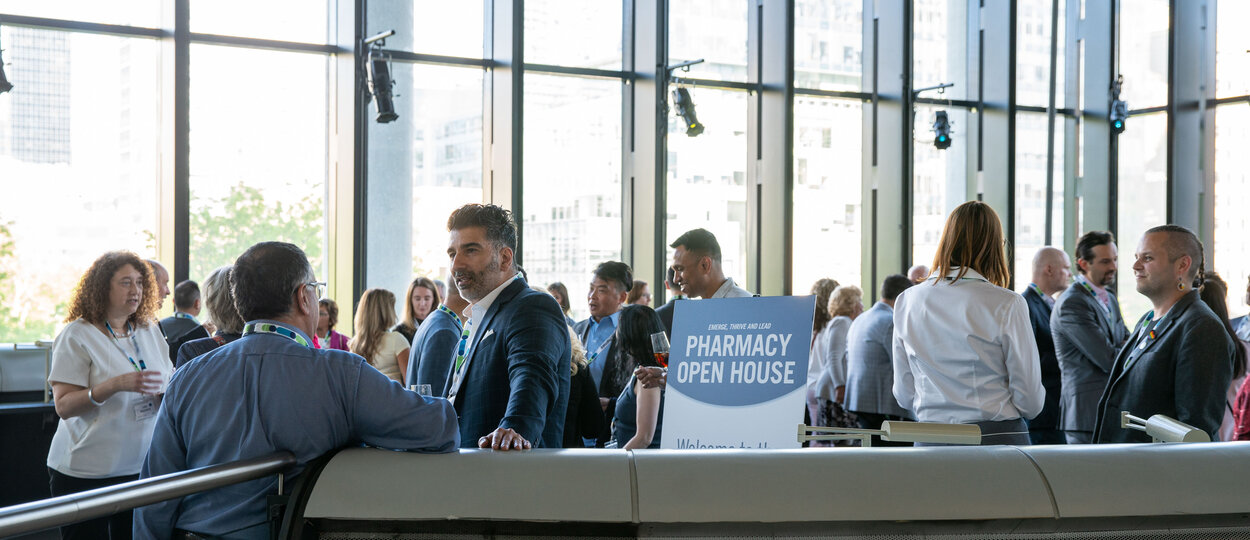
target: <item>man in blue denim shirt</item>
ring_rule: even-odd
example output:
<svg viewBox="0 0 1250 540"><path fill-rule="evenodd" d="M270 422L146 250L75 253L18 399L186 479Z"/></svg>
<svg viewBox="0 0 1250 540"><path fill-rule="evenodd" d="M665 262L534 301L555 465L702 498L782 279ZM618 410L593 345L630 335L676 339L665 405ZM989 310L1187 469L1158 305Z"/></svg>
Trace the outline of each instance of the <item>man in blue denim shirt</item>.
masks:
<svg viewBox="0 0 1250 540"><path fill-rule="evenodd" d="M314 282L312 269L304 253L293 244L266 242L253 246L237 259L230 278L238 311L247 322L242 338L193 360L175 373L165 394L151 446L140 476L144 478L265 455L280 450L291 451L298 460L297 475L306 463L334 449L357 442L388 448L426 452L452 452L458 447L459 433L455 411L446 399L422 397L384 376L360 357L344 351L314 349L309 344L318 319L318 301L323 284ZM134 525L135 538L169 538L177 529L205 536L229 538L268 538L267 496L277 493L277 477L270 476L136 509Z"/></svg>

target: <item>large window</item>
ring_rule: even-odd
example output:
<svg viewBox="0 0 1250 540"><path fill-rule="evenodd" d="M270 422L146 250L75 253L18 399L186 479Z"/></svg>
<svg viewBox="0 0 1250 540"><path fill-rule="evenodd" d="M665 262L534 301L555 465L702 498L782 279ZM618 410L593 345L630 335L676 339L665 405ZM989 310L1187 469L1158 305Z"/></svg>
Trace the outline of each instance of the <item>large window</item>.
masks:
<svg viewBox="0 0 1250 540"><path fill-rule="evenodd" d="M1250 198L1250 157L1246 150L1250 145L1250 108L1243 103L1219 107L1216 112L1214 217L1215 215L1214 244L1212 250L1213 270L1218 271L1229 285L1228 306L1231 317L1247 314L1246 296L1247 280L1250 275L1250 237L1246 236L1250 228L1250 219L1245 207Z"/></svg>
<svg viewBox="0 0 1250 540"><path fill-rule="evenodd" d="M5 193L0 199L0 321L0 342L22 342L53 338L65 317L69 298L79 278L97 257L110 250L131 250L146 258L155 256L160 139L158 75L159 44L152 40L5 26L0 28L0 46L4 51L5 71L15 88L0 96L0 177Z"/></svg>
<svg viewBox="0 0 1250 540"><path fill-rule="evenodd" d="M1052 7L1056 0L1020 0L1017 6L1016 90L1017 102L1022 105L1047 106L1049 102L1050 82L1050 56L1052 33ZM1056 74L1056 107L1061 108L1065 106L1064 77L1065 39L1064 26L1066 1L1057 0L1059 24L1054 30L1058 31Z"/></svg>
<svg viewBox="0 0 1250 540"><path fill-rule="evenodd" d="M193 44L191 48L190 111L190 279L201 281L216 267L231 263L248 247L259 241L278 240L294 243L306 252L319 279L327 279L326 253L327 103L327 56L316 54L293 53ZM239 81L266 81L263 94L254 86Z"/></svg>
<svg viewBox="0 0 1250 540"><path fill-rule="evenodd" d="M590 2L582 0L530 0L525 3L525 62L544 64L617 70L621 69L622 51L622 8L620 0L608 1L601 0Z"/></svg>
<svg viewBox="0 0 1250 540"><path fill-rule="evenodd" d="M793 280L794 294L804 294L817 279L828 277L844 284L860 285L861 281L861 226L863 219L863 192L861 180L863 104L857 101L798 97L795 102L794 203L793 258Z"/></svg>
<svg viewBox="0 0 1250 540"><path fill-rule="evenodd" d="M686 231L703 227L715 235L721 247L724 274L746 288L747 192L746 184L747 148L746 132L747 96L745 92L704 89L691 89L692 100L697 104L699 118L706 130L697 137L686 136L684 123L670 115L668 127L667 184L667 235L665 247Z"/></svg>
<svg viewBox="0 0 1250 540"><path fill-rule="evenodd" d="M795 86L801 88L860 91L862 78L863 4L862 0L800 0L795 3Z"/></svg>
<svg viewBox="0 0 1250 540"><path fill-rule="evenodd" d="M329 0L190 0L191 28L192 32L310 43L328 43Z"/></svg>
<svg viewBox="0 0 1250 540"><path fill-rule="evenodd" d="M1136 292L1134 274L1132 268L1138 243L1146 229L1166 223L1167 211L1166 167L1167 163L1166 140L1167 115L1161 113L1133 117L1129 128L1119 136L1120 152L1118 166L1119 174L1117 207L1118 217L1117 245L1119 254L1119 262L1117 275L1118 297L1125 320L1130 325L1151 308L1150 300Z"/></svg>
<svg viewBox="0 0 1250 540"><path fill-rule="evenodd" d="M533 285L545 286L556 281L562 282L570 289L570 302L576 319L587 315L585 302L578 300L589 282L592 270L601 262L621 259L621 81L526 74L524 147L525 151L523 217L523 264Z"/></svg>
<svg viewBox="0 0 1250 540"><path fill-rule="evenodd" d="M1168 50L1169 0L1135 0L1130 4L1124 4L1120 10L1120 69L1125 79L1121 98L1127 102L1131 110L1166 105L1168 88ZM1221 8L1228 3L1222 1Z"/></svg>
<svg viewBox="0 0 1250 540"><path fill-rule="evenodd" d="M685 72L677 72L678 76L743 82L747 80L748 41L747 30L747 10L749 2L738 0L708 0L695 2L669 2L669 53L670 65L703 58L703 63L692 66Z"/></svg>
<svg viewBox="0 0 1250 540"><path fill-rule="evenodd" d="M1032 259L1038 250L1047 245L1063 249L1064 244L1063 227L1064 184L1063 179L1063 130L1058 118L1055 133L1055 156L1053 181L1052 236L1050 243L1046 242L1045 227L1046 223L1047 137L1047 115L1039 113L1017 113L1016 118L1015 203L1015 230L1013 267L1015 290L1023 292L1032 281Z"/></svg>
<svg viewBox="0 0 1250 540"><path fill-rule="evenodd" d="M1218 8L1216 43L1216 97L1225 97L1245 95L1250 94L1250 32L1245 32L1245 22L1250 20L1250 2L1231 0L1225 0L1218 3Z"/></svg>
<svg viewBox="0 0 1250 540"><path fill-rule="evenodd" d="M17 15L120 25L126 25L151 28L159 27L161 23L161 0L67 0L45 1L17 0L0 0L0 13Z"/></svg>

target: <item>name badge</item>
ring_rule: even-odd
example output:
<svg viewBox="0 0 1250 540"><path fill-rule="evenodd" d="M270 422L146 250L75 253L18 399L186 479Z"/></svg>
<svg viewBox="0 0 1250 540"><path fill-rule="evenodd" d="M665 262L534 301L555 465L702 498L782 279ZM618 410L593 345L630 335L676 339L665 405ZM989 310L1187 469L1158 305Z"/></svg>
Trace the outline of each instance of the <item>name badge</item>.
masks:
<svg viewBox="0 0 1250 540"><path fill-rule="evenodd" d="M133 406L134 418L137 421L144 421L156 416L159 408L159 404L156 397L149 396L143 398Z"/></svg>

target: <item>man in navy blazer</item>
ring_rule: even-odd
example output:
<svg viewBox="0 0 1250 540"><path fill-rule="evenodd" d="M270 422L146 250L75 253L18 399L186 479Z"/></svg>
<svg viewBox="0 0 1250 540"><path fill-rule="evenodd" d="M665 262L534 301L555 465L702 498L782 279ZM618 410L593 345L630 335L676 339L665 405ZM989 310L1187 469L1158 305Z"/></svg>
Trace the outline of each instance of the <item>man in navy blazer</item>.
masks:
<svg viewBox="0 0 1250 540"><path fill-rule="evenodd" d="M462 311L469 305L460 295L457 287L450 287L447 295L443 296L443 303L435 310L431 312L418 328L412 342L406 380L419 385L430 384L432 396L445 396L448 389L453 363L464 327Z"/></svg>
<svg viewBox="0 0 1250 540"><path fill-rule="evenodd" d="M1095 443L1151 442L1145 432L1120 428L1120 412L1126 411L1140 418L1161 414L1207 432L1215 441L1223 418L1227 392L1232 376L1234 345L1222 322L1199 297L1198 288L1202 284L1203 246L1192 232L1180 226L1166 225L1150 229L1141 238L1133 267L1137 291L1150 299L1154 309L1140 319L1132 336L1117 355L1108 384L1099 402L1099 412L1095 428Z"/></svg>
<svg viewBox="0 0 1250 540"><path fill-rule="evenodd" d="M1054 302L1053 295L1065 289L1071 276L1068 256L1062 250L1047 246L1039 250L1033 260L1033 281L1022 294L1029 308L1030 320L1039 353L1042 381L1046 394L1042 412L1036 417L1028 421L1031 443L1036 444L1065 444L1065 436L1059 428L1059 407L1061 391L1061 374L1052 337L1050 322Z"/></svg>
<svg viewBox="0 0 1250 540"><path fill-rule="evenodd" d="M1107 383L1116 352L1129 336L1123 320L1117 298L1106 287L1114 282L1118 257L1114 238L1109 231L1089 231L1079 239L1076 248L1076 259L1079 272L1074 283L1058 297L1051 313L1050 326L1062 379L1060 399L1060 426L1069 444L1086 444L1092 442L1098 401Z"/></svg>
<svg viewBox="0 0 1250 540"><path fill-rule="evenodd" d="M449 396L460 418L461 445L500 450L519 450L534 447L562 448L564 422L570 386L571 345L564 315L552 296L530 289L515 265L516 229L509 211L494 205L468 204L451 213L448 223L450 238L448 250L454 283L469 306L468 332L453 361Z"/></svg>

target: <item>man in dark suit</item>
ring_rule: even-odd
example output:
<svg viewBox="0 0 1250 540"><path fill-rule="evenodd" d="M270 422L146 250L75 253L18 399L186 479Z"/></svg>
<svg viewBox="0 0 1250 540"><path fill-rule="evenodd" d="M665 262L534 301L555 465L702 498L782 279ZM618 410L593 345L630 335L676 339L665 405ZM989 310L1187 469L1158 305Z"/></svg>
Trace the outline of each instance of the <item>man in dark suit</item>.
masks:
<svg viewBox="0 0 1250 540"><path fill-rule="evenodd" d="M571 345L563 313L553 296L531 289L520 275L513 256L517 245L516 227L509 211L494 205L468 204L451 213L448 223L450 238L448 250L453 280L469 306L470 320L457 348L448 395L460 418L461 445L500 450L520 450L535 447L561 448L570 385Z"/></svg>
<svg viewBox="0 0 1250 540"><path fill-rule="evenodd" d="M610 438L610 426L615 410L615 401L628 382L633 366L629 365L617 346L616 330L619 324L620 313L633 283L632 270L623 262L609 261L600 264L593 272L587 299L591 317L575 324L573 328L585 347L589 371L605 414L606 422L605 429L598 439L600 446Z"/></svg>
<svg viewBox="0 0 1250 540"><path fill-rule="evenodd" d="M1061 391L1061 376L1051 332L1050 321L1052 308L1055 303L1053 295L1065 289L1071 276L1069 258L1063 251L1052 247L1044 247L1036 253L1033 262L1033 281L1022 294L1029 308L1030 320L1039 353L1042 382L1046 395L1044 406L1038 416L1028 421L1031 443L1036 444L1066 444L1064 434L1059 428L1059 406Z"/></svg>
<svg viewBox="0 0 1250 540"><path fill-rule="evenodd" d="M671 267L666 270L666 275L665 286L669 296L668 301L663 305L657 308L656 311L664 325L666 334L672 340L673 316L674 308L677 301L686 299L685 295L682 294L680 289L674 282L674 272Z"/></svg>
<svg viewBox="0 0 1250 540"><path fill-rule="evenodd" d="M173 316L160 320L159 324L169 346L171 362L176 361L178 349L185 343L194 340L209 337L209 333L195 318L201 311L201 293L197 282L187 280L177 284L174 289L174 306L175 310Z"/></svg>
<svg viewBox="0 0 1250 540"><path fill-rule="evenodd" d="M1203 251L1201 243L1190 230L1175 225L1164 225L1147 230L1139 244L1133 269L1136 279L1136 290L1150 299L1154 308L1140 319L1132 336L1116 356L1109 382L1099 402L1094 442L1105 443L1128 442L1151 442L1145 432L1120 428L1120 412L1126 411L1142 419L1161 414L1207 432L1215 441L1224 415L1225 398L1232 376L1234 345L1222 322L1199 297L1198 289L1202 282Z"/></svg>
<svg viewBox="0 0 1250 540"><path fill-rule="evenodd" d="M1060 411L1059 426L1069 444L1083 444L1092 442L1098 400L1106 385L1116 352L1128 336L1117 299L1106 287L1114 282L1117 265L1117 249L1111 232L1090 231L1078 240L1076 251L1079 272L1073 284L1057 298L1051 314L1050 325L1061 376Z"/></svg>
<svg viewBox="0 0 1250 540"><path fill-rule="evenodd" d="M413 384L430 384L432 396L441 396L446 395L453 365L461 335L464 330L464 320L466 316L461 313L469 304L460 295L457 287L451 287L448 294L442 297L444 302L430 313L418 328L412 343L406 380Z"/></svg>

